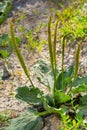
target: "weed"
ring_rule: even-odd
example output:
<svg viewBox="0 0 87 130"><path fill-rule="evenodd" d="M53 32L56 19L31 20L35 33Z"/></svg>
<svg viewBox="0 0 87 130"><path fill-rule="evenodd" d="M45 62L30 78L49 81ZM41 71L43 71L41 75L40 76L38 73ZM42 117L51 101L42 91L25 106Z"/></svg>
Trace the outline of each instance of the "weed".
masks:
<svg viewBox="0 0 87 130"><path fill-rule="evenodd" d="M60 29L61 35L62 61L61 71L60 72L57 66L56 48L57 38L57 32L60 24L57 20L54 29L54 37L53 37L51 25L54 25L52 24L52 20L51 16L48 22L48 46L49 50L50 64L46 61L40 60L33 66L35 75L39 82L45 86L49 93L49 94L46 93L40 89L39 88L36 83L35 85L32 79L31 80L30 72L27 68L23 58L21 54L15 39L14 29L12 23L10 23L11 36L13 45L14 48L21 65L23 69L31 84L30 86L26 86L20 87L17 90L16 98L26 102L31 105L32 105L32 107L28 109L26 113L22 113L22 115L21 116L17 118L12 120L11 125L5 130L32 130L30 129L36 130L40 130L43 126L43 120L44 115L55 114L56 114L60 115L63 125L61 126L61 130L77 130L81 128L87 128L87 125L83 123L83 117L87 115L87 111L86 113L87 107L87 75L80 77L78 75L79 69L79 65L80 53L82 41L86 36L87 35L86 28L86 16L83 16L83 12L80 8L80 14L82 11L82 16L78 16L78 10L71 15L73 16L68 15L67 18L70 17L69 21L65 18ZM70 38L71 42L73 38L77 43L74 66L70 66L70 67L66 69L68 70L64 69L64 59L67 37L68 38ZM31 36L27 38L30 38L31 42L33 42L33 38L31 32L29 32L29 36ZM52 38L54 39L52 42ZM66 12L64 15L67 14Z"/></svg>
<svg viewBox="0 0 87 130"><path fill-rule="evenodd" d="M82 106L75 109L74 104L78 105L78 96L74 98L75 94L79 95L80 92L87 92L87 87L86 89L87 81L86 83L87 76L80 78L78 76L78 69L75 69L79 67L79 60L80 48L79 43L76 51L76 56L78 60L74 66L76 67L71 66L68 70L64 70L64 55L65 43L67 35L63 37L62 44L62 70L60 73L58 70L56 60L56 39L57 31L58 21L56 22L54 36L54 41L52 44L51 33L51 19L50 17L48 24L48 43L50 59L50 65L49 65L43 61L39 61L37 65L33 68L37 70L37 77L40 83L44 84L48 89L50 91L50 95L48 95L38 88L32 81L30 77L30 73L27 69L23 58L16 43L12 23L10 25L11 32L11 36L13 41L13 45L16 53L24 71L29 80L31 84L31 87L23 86L25 87L19 87L17 90L16 98L20 99L28 103L28 104L32 104L34 106L42 106L43 110L42 112L39 110L33 109L33 107L31 111L31 107L27 112L27 115L26 113L22 114L19 118L15 119L13 119L11 126L5 129L7 130L14 129L12 130L22 129L26 130L30 129L34 128L33 129L37 130L41 129L42 125L43 125L41 117L44 115L48 114L52 114L52 113L56 114L60 114L61 118L65 120L62 121L66 121L66 119L64 119L64 114L70 113L70 115L72 115L72 110L74 115L78 114L76 112L77 109L80 110L80 111L79 115L81 113L81 107L83 108ZM76 121L73 119L73 120L70 127L73 128L75 127ZM79 99L80 101L83 100L84 96L80 95ZM83 116L85 112L85 108L84 111L83 109L84 113L81 115ZM75 128L80 127L78 124ZM21 124L25 121L27 123L23 124ZM29 119L32 118L33 122ZM71 112L69 112L69 109L71 109ZM71 120L67 118L69 122ZM73 118L75 118L75 117L70 116ZM16 128L13 126L16 125ZM17 126L17 122L19 122L18 124ZM75 78L72 77L74 76ZM77 90L78 87L78 92ZM34 121L34 126L33 124ZM68 92L67 90L68 88Z"/></svg>

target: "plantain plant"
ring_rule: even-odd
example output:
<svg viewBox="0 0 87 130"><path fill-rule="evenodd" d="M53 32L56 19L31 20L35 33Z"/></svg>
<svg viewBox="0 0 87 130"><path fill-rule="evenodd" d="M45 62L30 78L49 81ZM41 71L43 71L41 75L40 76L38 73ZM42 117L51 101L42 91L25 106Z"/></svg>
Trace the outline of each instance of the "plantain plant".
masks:
<svg viewBox="0 0 87 130"><path fill-rule="evenodd" d="M75 62L74 66L70 66L66 71L64 68L64 56L66 44L67 35L62 37L62 52L61 50L62 56L62 64L61 71L58 70L57 64L56 50L57 36L57 32L59 23L60 22L56 21L54 35L54 39L52 42L51 27L51 16L48 23L48 45L49 51L50 63L46 62L48 61L39 60L33 67L35 76L41 84L45 86L48 91L48 94L41 90L32 80L30 75L30 71L27 68L23 58L19 49L16 42L15 38L14 29L12 23L10 23L10 27L11 35L13 46L21 65L25 73L29 80L31 85L29 86L18 87L17 91L16 98L26 102L27 103L33 106L27 110L27 112L20 114L22 115L17 118L13 119L12 118L11 125L4 130L41 130L43 126L43 120L44 116L52 114L58 114L63 120L63 116L67 114L70 115L75 115L70 117L74 119L77 114L82 116L87 114L86 111L85 107L85 103L84 106L81 105L83 100L86 99L87 94L86 96L81 95L81 92L86 93L87 93L87 76L82 77L78 77L79 65L80 51L81 45L79 42L77 45L75 58ZM80 107L78 107L79 105L80 103Z"/></svg>

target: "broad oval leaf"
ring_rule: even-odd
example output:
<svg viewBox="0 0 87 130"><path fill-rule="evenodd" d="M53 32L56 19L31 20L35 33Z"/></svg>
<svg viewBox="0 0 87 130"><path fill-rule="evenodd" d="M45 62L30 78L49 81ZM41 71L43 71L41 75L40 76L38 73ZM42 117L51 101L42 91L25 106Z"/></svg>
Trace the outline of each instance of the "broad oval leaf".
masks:
<svg viewBox="0 0 87 130"><path fill-rule="evenodd" d="M77 77L76 80L73 81L70 85L70 87L74 87L79 86L83 84L87 85L87 75L86 75L82 77Z"/></svg>
<svg viewBox="0 0 87 130"><path fill-rule="evenodd" d="M62 88L62 84L63 86L64 90L66 86L67 88L67 83L68 85L71 81L74 70L74 67L72 65L68 70L64 70L66 71L60 73L57 78L57 89L59 90L60 89L61 91Z"/></svg>
<svg viewBox="0 0 87 130"><path fill-rule="evenodd" d="M77 110L77 113L83 116L87 116L87 95L84 95L84 96L80 98L80 103Z"/></svg>
<svg viewBox="0 0 87 130"><path fill-rule="evenodd" d="M17 118L11 120L11 125L4 130L41 130L43 126L43 122L41 117L37 115L36 114L37 111L32 108L31 107L28 111L22 114Z"/></svg>
<svg viewBox="0 0 87 130"><path fill-rule="evenodd" d="M41 98L41 96L43 92L38 88L30 88L26 86L22 87L19 87L17 90L16 98L21 99L23 101L27 102L29 104L34 104L32 105L41 104L42 103Z"/></svg>
<svg viewBox="0 0 87 130"><path fill-rule="evenodd" d="M61 103L64 103L70 100L70 96L65 94L64 92L56 90L55 93L55 101L57 105Z"/></svg>
<svg viewBox="0 0 87 130"><path fill-rule="evenodd" d="M87 103L87 95L83 95L85 96L82 96L80 100L80 104L81 106L85 105L86 107Z"/></svg>
<svg viewBox="0 0 87 130"><path fill-rule="evenodd" d="M77 110L78 114L80 114L82 116L87 116L87 105L83 105L85 106L79 106L79 108Z"/></svg>
<svg viewBox="0 0 87 130"><path fill-rule="evenodd" d="M33 66L33 69L32 67L33 72L39 81L41 83L46 86L49 90L52 89L53 89L54 83L54 79L53 74L51 69L51 65L50 67L49 63L44 62L46 61L40 60Z"/></svg>
<svg viewBox="0 0 87 130"><path fill-rule="evenodd" d="M54 106L54 100L52 96L50 95L46 95L45 97L47 101L50 106Z"/></svg>
<svg viewBox="0 0 87 130"><path fill-rule="evenodd" d="M44 101L43 105L45 109L48 113L53 113L62 115L60 116L62 117L64 113L65 113L69 110L68 109L67 107L62 105L61 108L58 109L58 108L50 106L45 98Z"/></svg>
<svg viewBox="0 0 87 130"><path fill-rule="evenodd" d="M87 90L87 85L83 84L82 85L74 87L73 86L70 92L73 94L76 94L81 92L85 92L86 94Z"/></svg>

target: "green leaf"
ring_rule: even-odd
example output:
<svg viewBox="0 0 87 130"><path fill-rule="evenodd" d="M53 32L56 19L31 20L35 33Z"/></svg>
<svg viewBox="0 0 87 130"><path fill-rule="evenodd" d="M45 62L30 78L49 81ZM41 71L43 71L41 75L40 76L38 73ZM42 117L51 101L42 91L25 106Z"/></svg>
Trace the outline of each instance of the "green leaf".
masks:
<svg viewBox="0 0 87 130"><path fill-rule="evenodd" d="M59 90L59 89L62 89L62 78L63 78L63 88L67 87L67 84L69 84L71 82L72 76L74 71L74 67L72 66L68 70L66 70L60 73L57 78L57 89ZM62 73L64 74L62 75ZM63 76L63 77L62 77Z"/></svg>
<svg viewBox="0 0 87 130"><path fill-rule="evenodd" d="M51 67L44 61L42 60L38 60L36 64L35 63L35 68L36 66L39 70L40 69L41 72L45 74L47 74L50 70Z"/></svg>
<svg viewBox="0 0 87 130"><path fill-rule="evenodd" d="M1 48L0 53L2 57L3 58L7 58L11 53L12 55L13 49L13 47L11 41L12 43L11 39L8 34L4 34L0 36L0 46Z"/></svg>
<svg viewBox="0 0 87 130"><path fill-rule="evenodd" d="M39 82L43 84L47 87L49 88L47 89L53 89L54 81L54 79L53 74L51 70L51 66L44 61L43 60L39 60L33 67L33 72L39 81Z"/></svg>
<svg viewBox="0 0 87 130"><path fill-rule="evenodd" d="M44 107L47 112L50 113L61 114L59 115L64 116L62 115L68 111L67 107L62 105L61 108L58 109L58 108L53 107L49 105L47 100L46 99L45 97L43 104Z"/></svg>
<svg viewBox="0 0 87 130"><path fill-rule="evenodd" d="M16 36L15 39L16 39L16 43L19 44L21 40L20 39L20 38Z"/></svg>
<svg viewBox="0 0 87 130"><path fill-rule="evenodd" d="M19 87L17 90L16 98L20 99L28 103L29 104L35 104L33 105L37 104L41 104L42 103L41 98L42 90L41 92L39 88L29 88L26 86L23 87Z"/></svg>
<svg viewBox="0 0 87 130"><path fill-rule="evenodd" d="M1 40L7 40L8 38L8 34L3 34L1 38L3 39Z"/></svg>
<svg viewBox="0 0 87 130"><path fill-rule="evenodd" d="M82 84L82 85L74 87L72 87L71 92L72 94L76 94L82 92L87 92L87 86L84 84Z"/></svg>
<svg viewBox="0 0 87 130"><path fill-rule="evenodd" d="M87 95L83 95L85 96L81 97L80 101L80 105L83 105L81 106L86 105L87 105Z"/></svg>
<svg viewBox="0 0 87 130"><path fill-rule="evenodd" d="M84 95L84 96L80 98L80 103L77 111L78 113L79 114L83 116L87 116L87 95Z"/></svg>
<svg viewBox="0 0 87 130"><path fill-rule="evenodd" d="M1 54L3 59L8 57L9 53L8 55L8 52L4 50L0 50L0 54Z"/></svg>
<svg viewBox="0 0 87 130"><path fill-rule="evenodd" d="M8 39L8 34L4 34L0 36L0 40L1 38L4 42L5 41Z"/></svg>
<svg viewBox="0 0 87 130"><path fill-rule="evenodd" d="M77 77L76 80L74 80L71 84L70 82L70 87L75 87L83 84L87 85L87 75L86 75L82 77Z"/></svg>
<svg viewBox="0 0 87 130"><path fill-rule="evenodd" d="M33 108L30 109L26 112L22 114L20 114L22 115L17 118L13 119L12 118L11 125L5 129L6 130L41 130L43 126L43 123L42 118L35 114L37 111L32 109Z"/></svg>
<svg viewBox="0 0 87 130"><path fill-rule="evenodd" d="M78 111L77 109L78 113L79 114L82 116L87 116L87 105L83 105L85 106L79 106Z"/></svg>
<svg viewBox="0 0 87 130"><path fill-rule="evenodd" d="M46 95L45 97L47 101L50 106L54 106L54 101L52 96L50 95Z"/></svg>
<svg viewBox="0 0 87 130"><path fill-rule="evenodd" d="M55 101L57 105L60 103L64 103L70 100L70 96L65 94L66 93L56 90L55 93Z"/></svg>
<svg viewBox="0 0 87 130"><path fill-rule="evenodd" d="M4 34L0 36L0 46L4 46L2 45L5 44L8 40L9 37L8 34Z"/></svg>
<svg viewBox="0 0 87 130"><path fill-rule="evenodd" d="M3 0L3 2L0 2L0 25L4 22L8 15L12 7L12 0L8 0L7 2L7 0Z"/></svg>

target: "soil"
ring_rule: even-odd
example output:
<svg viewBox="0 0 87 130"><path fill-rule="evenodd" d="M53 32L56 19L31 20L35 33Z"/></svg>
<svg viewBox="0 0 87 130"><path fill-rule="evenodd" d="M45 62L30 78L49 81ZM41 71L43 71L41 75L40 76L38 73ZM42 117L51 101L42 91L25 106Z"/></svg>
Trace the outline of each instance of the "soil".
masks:
<svg viewBox="0 0 87 130"><path fill-rule="evenodd" d="M1 26L0 29L0 34L9 33L10 33L9 24L10 20L14 20L13 21L15 27L15 31L16 35L20 36L21 38L21 34L18 29L19 26L24 26L26 29L26 31L31 30L32 30L42 22L47 24L49 16L55 14L55 10L58 9L59 9L57 5L51 1L49 0L14 0L12 10L7 19ZM22 69L15 53L13 53L8 59L9 65L8 67L11 75L4 79L0 81L0 112L6 111L10 111L11 115L10 114L11 118L17 117L19 114L20 113L24 111L29 107L26 103L19 101L16 99L15 98L15 91L19 85L20 86L29 85L28 79L27 78ZM28 68L30 68L39 58L46 59L48 58L48 51L47 47L44 47L43 51L37 53L34 51L29 54L27 49L25 46L25 40L24 40L20 42L23 43L20 47L21 50ZM60 120L56 117L54 115L50 115L52 116L46 118L45 121L45 128L44 126L43 130L58 130L58 125L60 124ZM85 43L83 47L83 52L81 55L81 59L80 63L81 69L81 74L83 73L87 73L86 64L87 66L87 60L85 60L87 56L85 52L87 51L87 47ZM67 67L68 66L73 63L74 51L74 47L70 52L70 56L67 52L66 54L66 58L65 63L67 63ZM48 28L44 27L39 34L39 37L43 37L43 38L47 39L46 29ZM0 70L2 71L4 68L3 62L4 61L0 60ZM61 56L58 52L59 61L60 63L59 68L61 65ZM26 16L27 17L23 19L19 17L22 15ZM46 91L46 88L42 87L44 88L40 88L44 91ZM37 83L39 85L35 79L33 83ZM68 56L69 60L68 62L67 58Z"/></svg>

